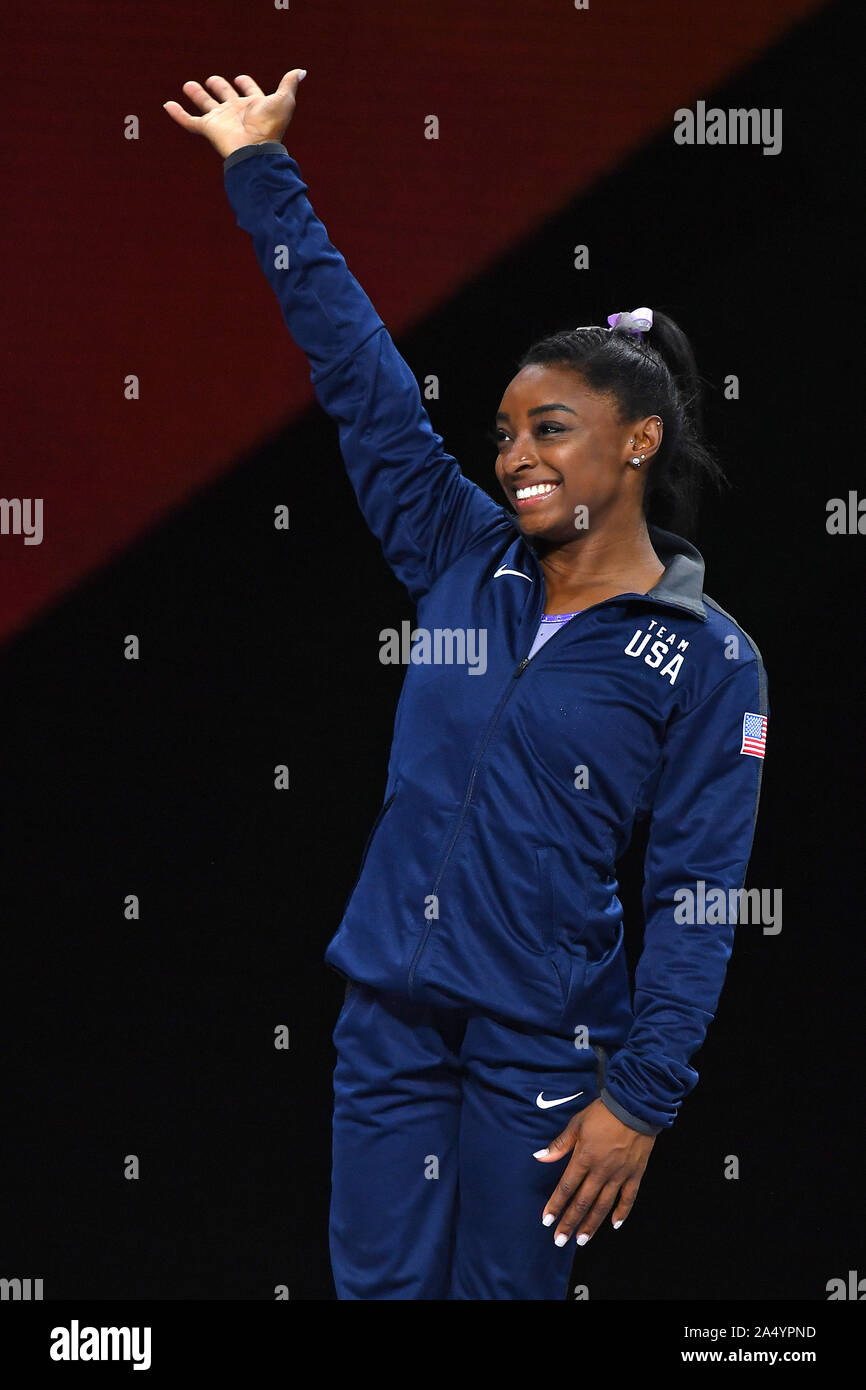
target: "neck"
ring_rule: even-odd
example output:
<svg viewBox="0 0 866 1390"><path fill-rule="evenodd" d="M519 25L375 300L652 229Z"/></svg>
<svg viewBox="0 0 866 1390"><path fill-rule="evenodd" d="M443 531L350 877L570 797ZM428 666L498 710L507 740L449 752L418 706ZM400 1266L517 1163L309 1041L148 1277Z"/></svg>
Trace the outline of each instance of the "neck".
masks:
<svg viewBox="0 0 866 1390"><path fill-rule="evenodd" d="M544 610L549 613L564 612L572 608L584 607L624 592L645 592L661 578L664 568L652 545L643 515L631 522L581 535L563 545L538 543L537 550L545 581L547 599Z"/></svg>

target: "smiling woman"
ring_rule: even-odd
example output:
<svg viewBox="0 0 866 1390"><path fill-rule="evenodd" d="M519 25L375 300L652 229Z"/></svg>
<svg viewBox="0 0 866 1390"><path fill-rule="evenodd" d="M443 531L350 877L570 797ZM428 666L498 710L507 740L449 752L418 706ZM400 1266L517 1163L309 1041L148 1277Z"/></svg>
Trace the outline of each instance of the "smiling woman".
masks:
<svg viewBox="0 0 866 1390"><path fill-rule="evenodd" d="M698 1076L689 1061L701 1044L723 985L734 922L682 922L676 907L691 881L722 892L742 888L759 797L767 708L763 663L751 639L703 591L704 561L690 541L653 523L652 507L661 500L691 507L700 481L720 474L698 441L693 366L686 342L673 323L648 309L549 337L529 350L498 405L496 474L507 503L501 506L465 477L430 424L414 377L311 206L298 166L281 141L294 109L300 71L292 70L269 97L247 76L184 85L198 118L171 101L165 109L182 127L206 135L224 158L225 192L279 301L289 331L309 361L318 401L337 423L343 457L363 514L418 610L419 633L440 635L443 660L407 658L383 803L364 849L359 876L324 960L348 982L337 1024L330 1250L339 1299L561 1299L576 1245L586 1245L605 1220L620 1228L635 1201L657 1134L672 1124ZM644 892L644 947L631 985L614 867L640 817L650 821ZM454 635L484 634L484 662L453 661ZM289 266L273 253L290 246Z"/></svg>
<svg viewBox="0 0 866 1390"><path fill-rule="evenodd" d="M497 478L520 519L523 533L534 538L547 577L548 613L603 600L623 591L645 592L660 578L664 568L652 548L647 527L647 513L666 507L676 527L692 528L702 481L719 484L725 476L700 439L698 376L690 346L680 328L666 315L647 309L611 316L609 327L588 326L551 335L528 349L503 397L491 437L498 448ZM653 347L643 341L650 328L659 346Z"/></svg>

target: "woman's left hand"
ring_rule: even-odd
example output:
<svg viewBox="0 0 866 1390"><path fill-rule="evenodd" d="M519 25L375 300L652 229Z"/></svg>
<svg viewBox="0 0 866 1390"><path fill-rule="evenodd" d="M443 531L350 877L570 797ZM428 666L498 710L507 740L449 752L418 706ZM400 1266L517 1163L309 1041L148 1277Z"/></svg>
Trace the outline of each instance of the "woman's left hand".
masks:
<svg viewBox="0 0 866 1390"><path fill-rule="evenodd" d="M541 1214L545 1225L551 1225L558 1220L553 1236L557 1244L564 1245L570 1236L576 1235L578 1244L585 1245L610 1211L615 1228L628 1216L633 1204L656 1137L638 1132L617 1119L599 1097L570 1119L565 1129L543 1150L534 1155L540 1162L555 1162L573 1150L570 1162Z"/></svg>

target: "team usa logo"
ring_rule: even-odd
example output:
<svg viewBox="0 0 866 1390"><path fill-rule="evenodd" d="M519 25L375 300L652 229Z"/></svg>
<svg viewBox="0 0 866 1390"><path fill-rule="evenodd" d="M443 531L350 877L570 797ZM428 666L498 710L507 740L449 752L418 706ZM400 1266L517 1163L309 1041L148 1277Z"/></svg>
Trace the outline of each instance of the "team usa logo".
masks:
<svg viewBox="0 0 866 1390"><path fill-rule="evenodd" d="M645 663L669 679L672 686L675 682L684 660L683 654L690 644L686 639L680 640L675 649L676 635L675 631L669 634L666 627L653 620L646 632L639 628L624 649L625 654L637 658L642 656ZM661 663L670 657L663 667Z"/></svg>
<svg viewBox="0 0 866 1390"><path fill-rule="evenodd" d="M765 755L765 750L767 726L767 717L751 712L746 712L743 717L742 738L740 753L752 755L763 759Z"/></svg>

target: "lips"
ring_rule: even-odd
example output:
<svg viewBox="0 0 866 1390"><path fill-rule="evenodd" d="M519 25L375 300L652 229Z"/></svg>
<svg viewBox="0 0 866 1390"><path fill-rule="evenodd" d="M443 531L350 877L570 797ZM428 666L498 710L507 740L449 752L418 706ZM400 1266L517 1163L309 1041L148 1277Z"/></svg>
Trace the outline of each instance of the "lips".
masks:
<svg viewBox="0 0 866 1390"><path fill-rule="evenodd" d="M545 480L540 482L525 485L513 489L514 501L516 507L522 510L528 507L540 505L547 501L558 489L562 484L557 480Z"/></svg>

